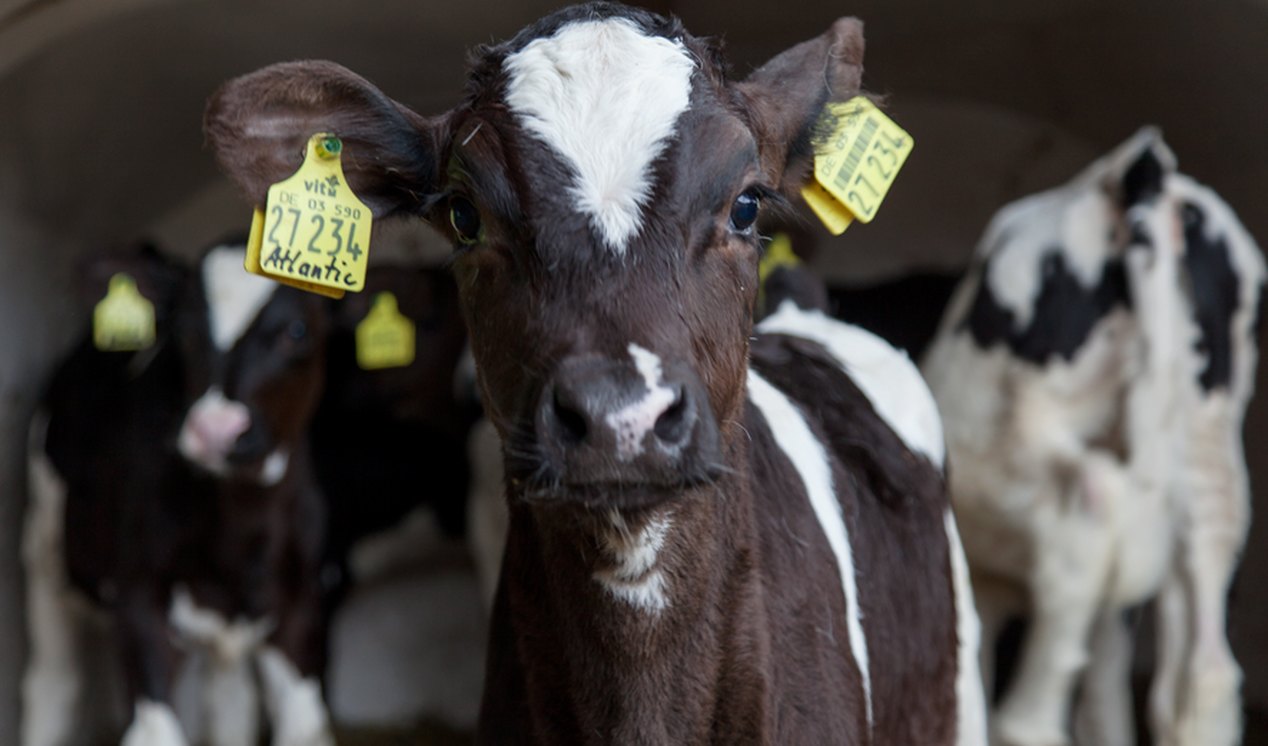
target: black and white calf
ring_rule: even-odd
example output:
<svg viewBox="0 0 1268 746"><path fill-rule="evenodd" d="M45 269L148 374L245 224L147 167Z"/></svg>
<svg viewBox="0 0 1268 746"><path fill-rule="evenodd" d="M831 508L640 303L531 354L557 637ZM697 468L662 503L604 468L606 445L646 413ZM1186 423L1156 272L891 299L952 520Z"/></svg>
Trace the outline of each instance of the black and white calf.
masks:
<svg viewBox="0 0 1268 746"><path fill-rule="evenodd" d="M135 257L127 268L158 310L159 339L154 347L138 353L100 352L86 340L57 371L31 431L31 498L24 541L32 654L23 686L23 742L29 746L65 745L79 732L75 712L87 685L75 651L85 595L114 622L134 712L122 742L128 746L185 744L187 738L172 708L172 687L182 648L197 648L205 660L205 737L211 744L254 744L257 733L256 672L260 679L276 745L325 744L330 736L319 683L323 629L317 580L324 509L312 473L305 433L321 387L327 313L320 299L242 272L242 247L219 247L206 254L196 272L187 273L154 257Z"/></svg>
<svg viewBox="0 0 1268 746"><path fill-rule="evenodd" d="M334 302L328 343L325 391L311 427L317 475L327 502L329 522L326 545L327 564L340 578L329 600L336 603L349 576L350 557L358 558L353 574L368 574L391 562L396 547L389 537L395 533L407 541L416 537L399 529L421 510L445 536L456 537L465 532L469 468L466 449L467 434L480 412L477 401L455 393L455 380L467 341L453 277L441 269L376 265L367 274L365 291ZM414 358L408 365L365 371L357 364L356 331L379 293L392 293L399 313L415 325ZM378 535L386 541L364 543L367 538Z"/></svg>
<svg viewBox="0 0 1268 746"><path fill-rule="evenodd" d="M861 23L843 18L821 37L789 49L741 82L728 81L716 44L690 36L677 22L621 5L598 3L557 11L503 44L477 51L462 104L434 118L416 115L349 71L325 61L275 65L226 84L209 103L205 131L223 167L255 202L298 165L304 141L314 132L331 131L343 138L348 181L378 215L419 214L453 238L456 275L486 411L502 439L511 527L493 617L480 740L487 743L983 743L975 613L942 477L943 446L934 402L909 359L867 333L790 306L769 318L751 345L760 245L753 228L760 204L796 194L807 179L820 109L859 92L863 46Z"/></svg>
<svg viewBox="0 0 1268 746"><path fill-rule="evenodd" d="M993 728L1003 744L1045 746L1070 742L1067 726L1073 690L1087 663L1079 722L1096 744L1132 742L1128 669L1131 655L1121 611L1161 592L1159 668L1151 697L1151 722L1159 743L1218 746L1240 742L1239 673L1224 636L1224 599L1249 521L1249 497L1241 441L1241 421L1251 393L1256 358L1255 327L1265 267L1259 249L1217 195L1176 172L1174 158L1155 130L1147 128L1063 186L1001 209L985 233L974 267L956 294L923 368L943 412L951 469L951 490L973 572L988 652L1005 616L1025 611L1033 619L1017 674L999 707Z"/></svg>

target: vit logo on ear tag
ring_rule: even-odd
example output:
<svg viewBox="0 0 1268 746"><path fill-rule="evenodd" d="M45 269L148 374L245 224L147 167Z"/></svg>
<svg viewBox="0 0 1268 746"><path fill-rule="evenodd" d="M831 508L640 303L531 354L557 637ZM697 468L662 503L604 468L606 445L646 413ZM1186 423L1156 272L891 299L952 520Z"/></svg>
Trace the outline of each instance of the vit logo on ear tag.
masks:
<svg viewBox="0 0 1268 746"><path fill-rule="evenodd" d="M340 298L345 291L360 292L364 287L372 220L371 210L355 196L346 181L341 164L342 142L330 133L318 133L309 139L304 160L297 172L287 179L270 186L262 220L254 221L246 265L249 270L304 289Z"/></svg>
<svg viewBox="0 0 1268 746"><path fill-rule="evenodd" d="M371 309L363 320L357 324L355 333L357 361L360 368L368 370L407 366L414 361L415 353L415 324L399 312L396 296L389 292L380 292L375 295Z"/></svg>
<svg viewBox="0 0 1268 746"><path fill-rule="evenodd" d="M105 351L136 351L145 349L153 345L156 337L154 305L139 292L133 277L125 273L117 273L111 277L106 295L95 307L93 315L93 339L95 348Z"/></svg>
<svg viewBox="0 0 1268 746"><path fill-rule="evenodd" d="M814 180L802 189L802 196L832 234L840 235L855 218L866 223L872 220L914 145L913 138L865 98L860 96L843 103L828 104L822 116L821 129L831 134L816 144Z"/></svg>

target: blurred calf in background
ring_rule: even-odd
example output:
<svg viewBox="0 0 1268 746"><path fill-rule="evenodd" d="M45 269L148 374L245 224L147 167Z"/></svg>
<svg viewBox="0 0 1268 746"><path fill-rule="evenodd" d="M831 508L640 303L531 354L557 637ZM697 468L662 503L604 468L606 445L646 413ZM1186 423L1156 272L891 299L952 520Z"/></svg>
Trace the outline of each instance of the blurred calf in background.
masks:
<svg viewBox="0 0 1268 746"><path fill-rule="evenodd" d="M1222 199L1175 171L1175 160L1155 130L1145 129L1062 187L1013 203L996 214L981 244L973 267L956 293L923 367L944 416L949 453L951 490L972 569L983 625L984 655L1009 614L1027 613L1032 621L1015 679L1007 688L993 724L998 742L1015 746L1067 743L1070 700L1082 674L1084 695L1078 723L1088 743L1119 744L1133 742L1128 675L1130 640L1121 611L1160 593L1159 667L1151 696L1151 724L1159 744L1226 746L1240 741L1239 672L1225 638L1224 600L1249 522L1249 494L1240 432L1257 360L1254 330L1265 272L1259 250Z"/></svg>

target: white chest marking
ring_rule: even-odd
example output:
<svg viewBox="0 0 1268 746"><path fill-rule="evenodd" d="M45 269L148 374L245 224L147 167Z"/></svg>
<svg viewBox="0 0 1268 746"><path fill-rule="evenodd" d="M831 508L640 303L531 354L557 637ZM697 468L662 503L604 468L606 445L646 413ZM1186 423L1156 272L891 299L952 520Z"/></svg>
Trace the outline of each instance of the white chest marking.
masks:
<svg viewBox="0 0 1268 746"><path fill-rule="evenodd" d="M646 35L627 19L611 19L570 23L551 37L537 39L506 59L503 66L508 76L506 102L525 128L563 157L575 172L570 191L578 211L588 216L592 226L614 253L623 254L630 239L640 231L641 209L653 190L651 166L674 133L678 117L688 109L694 61L680 41Z"/></svg>
<svg viewBox="0 0 1268 746"><path fill-rule="evenodd" d="M658 418L674 403L674 392L663 384L661 362L658 356L634 343L629 343L628 350L645 384L647 391L641 399L605 416L605 422L615 433L617 460L627 462L642 454L647 434L652 431Z"/></svg>
<svg viewBox="0 0 1268 746"><path fill-rule="evenodd" d="M813 510L837 561L846 608L846 622L851 651L860 672L865 699L869 731L873 720L868 644L862 626L856 577L848 531L839 501L836 496L827 454L801 414L787 397L751 369L748 373L748 388L749 398L766 420L777 445L781 448L800 476Z"/></svg>
<svg viewBox="0 0 1268 746"><path fill-rule="evenodd" d="M871 333L860 328L831 319L820 312L801 309L786 300L775 313L758 325L759 332L786 334L819 343L834 357L868 399L876 412L912 451L923 454L937 467L943 467L945 451L941 419L933 396L917 368L906 355Z"/></svg>
<svg viewBox="0 0 1268 746"><path fill-rule="evenodd" d="M169 621L173 628L189 641L205 646L224 664L231 665L242 661L266 640L274 626L270 619L251 621L241 618L230 622L216 611L199 607L187 589L178 586L173 592L169 614Z"/></svg>
<svg viewBox="0 0 1268 746"><path fill-rule="evenodd" d="M222 246L210 251L202 262L202 274L208 307L211 335L216 348L222 351L230 350L243 335L279 286L271 280L246 272L243 267L245 252L242 247Z"/></svg>
<svg viewBox="0 0 1268 746"><path fill-rule="evenodd" d="M668 607L667 585L663 572L655 567L673 521L667 514L652 517L639 531L631 533L622 515L614 509L610 514L612 530L602 535L601 542L609 557L616 562L613 567L596 571L593 577L614 596L641 610L658 613Z"/></svg>

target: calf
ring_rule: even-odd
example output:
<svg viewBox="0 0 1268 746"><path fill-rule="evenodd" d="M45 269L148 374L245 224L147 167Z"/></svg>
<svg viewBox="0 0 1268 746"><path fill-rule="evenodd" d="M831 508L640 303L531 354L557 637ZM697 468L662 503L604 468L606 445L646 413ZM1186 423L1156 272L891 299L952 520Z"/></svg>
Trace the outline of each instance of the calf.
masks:
<svg viewBox="0 0 1268 746"><path fill-rule="evenodd" d="M972 270L958 289L923 367L943 411L952 470L951 489L973 569L987 652L1006 615L1026 610L1033 619L1016 675L999 707L994 727L1002 744L1065 744L1071 693L1090 656L1080 721L1096 743L1130 743L1132 735L1127 674L1131 656L1121 612L1161 591L1159 669L1153 695L1153 726L1160 743L1214 746L1239 742L1238 672L1224 637L1224 597L1247 526L1249 502L1239 434L1256 360L1254 326L1264 272L1261 254L1227 207L1214 194L1174 171L1174 158L1154 130L1146 129L1065 185L1003 208L988 228Z"/></svg>
<svg viewBox="0 0 1268 746"><path fill-rule="evenodd" d="M452 276L438 269L379 266L368 271L365 293L350 295L335 303L328 345L326 387L311 430L317 472L328 506L327 567L336 570L338 581L330 599L336 601L347 577L349 558L355 546L368 537L394 527L415 510L425 507L434 515L443 534L459 537L465 530L469 470L465 444L467 434L479 413L478 403L455 393L455 379L467 340ZM400 313L414 324L414 358L408 365L363 371L357 363L355 332L380 292L393 293Z"/></svg>
<svg viewBox="0 0 1268 746"><path fill-rule="evenodd" d="M304 432L321 388L326 314L319 299L242 273L242 247L220 247L208 252L191 277L151 258L134 271L140 289L156 300L159 337L153 348L137 353L100 352L83 342L55 375L31 433L31 501L23 550L28 565L31 660L24 683L24 744L65 744L76 731L75 705L85 683L76 668L77 596L86 595L114 620L134 713L122 741L129 746L186 742L170 703L179 645L195 645L208 651L207 709L210 741L215 744L254 744L257 712L252 662L259 668L276 744L316 744L328 741L328 725L318 682L322 632L317 577L324 513L313 476Z"/></svg>
<svg viewBox="0 0 1268 746"><path fill-rule="evenodd" d="M860 22L844 18L818 39L791 48L741 82L728 81L716 44L690 36L673 20L615 4L597 3L561 10L475 55L464 102L439 117L418 116L347 70L325 61L276 65L228 83L211 100L204 125L220 162L254 202L297 167L304 140L320 130L341 136L348 182L379 216L400 212L420 215L454 239L454 266L486 412L501 437L511 524L494 608L479 737L485 743L982 743L975 614L943 483L940 423L927 389L905 356L862 331L790 305L764 322L751 345L760 243L753 227L762 203L778 204L807 181L822 106L858 94L863 44Z"/></svg>

